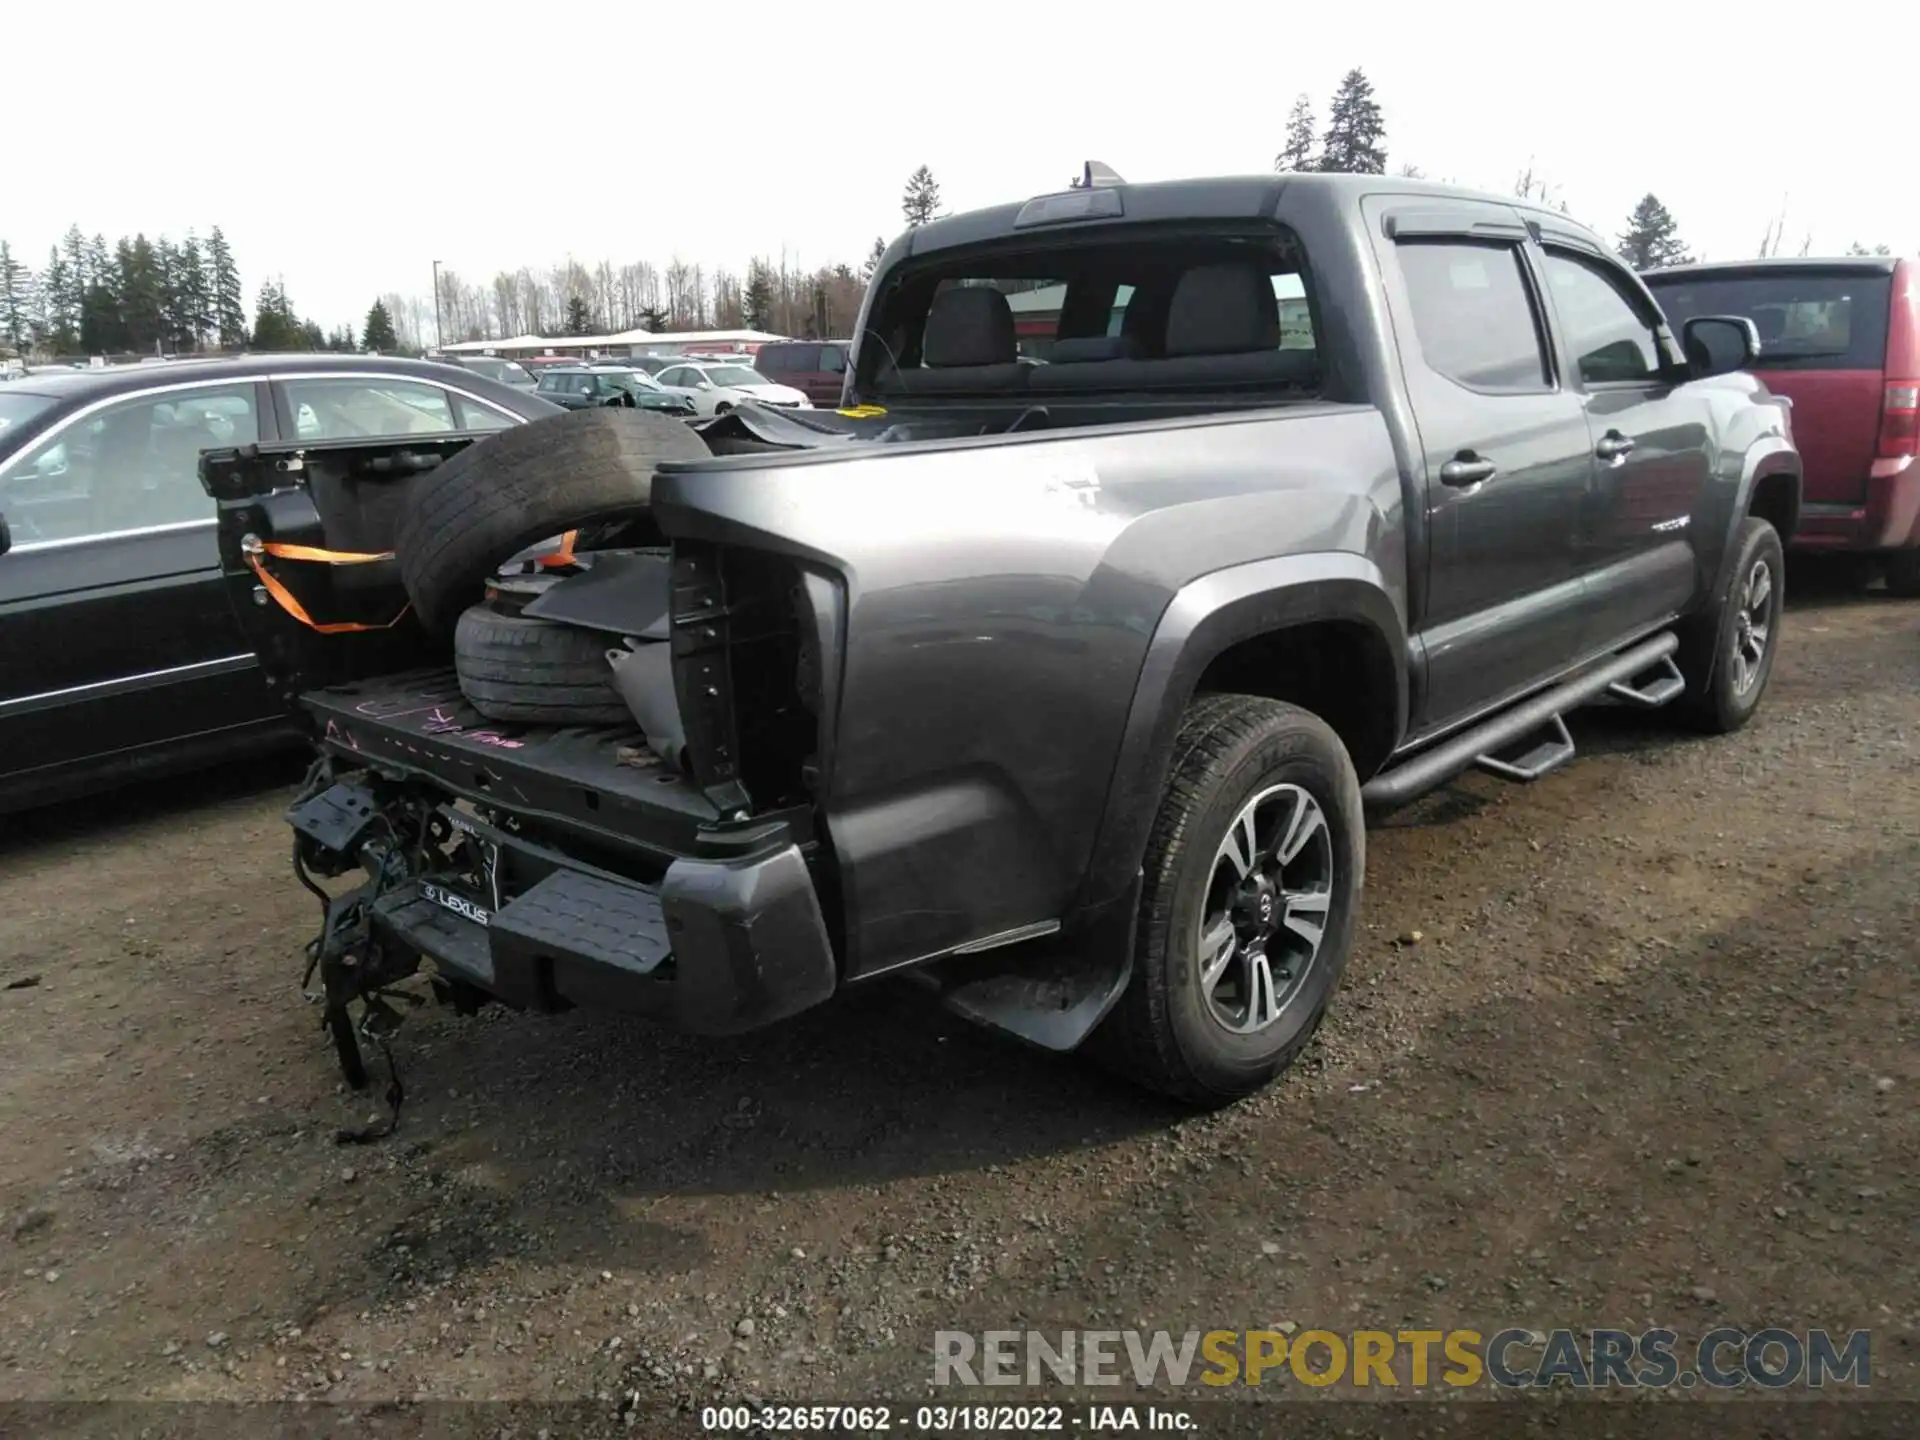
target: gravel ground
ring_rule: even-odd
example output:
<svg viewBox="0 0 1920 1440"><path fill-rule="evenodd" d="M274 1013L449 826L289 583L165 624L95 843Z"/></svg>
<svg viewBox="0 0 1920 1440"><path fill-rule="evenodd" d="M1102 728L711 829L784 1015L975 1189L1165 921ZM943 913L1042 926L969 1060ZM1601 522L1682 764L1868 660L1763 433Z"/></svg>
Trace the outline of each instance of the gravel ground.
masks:
<svg viewBox="0 0 1920 1440"><path fill-rule="evenodd" d="M1143 1098L1087 1069L998 1043L894 987L862 992L758 1037L699 1043L614 1017L416 1014L397 1046L410 1095L399 1135L362 1149L332 1143L371 1103L337 1086L327 1045L296 989L314 908L287 871L287 766L160 786L3 823L0 857L0 1400L588 1401L575 1421L610 1426L719 1398L924 1398L935 1329L1472 1326L1872 1327L1874 1395L1920 1400L1920 1008L1915 999L1915 858L1920 855L1920 607L1827 584L1796 603L1762 718L1732 740L1675 739L1652 718L1597 712L1576 722L1582 758L1531 788L1471 776L1372 834L1366 930L1332 1017L1302 1063L1266 1095L1202 1119Z"/></svg>

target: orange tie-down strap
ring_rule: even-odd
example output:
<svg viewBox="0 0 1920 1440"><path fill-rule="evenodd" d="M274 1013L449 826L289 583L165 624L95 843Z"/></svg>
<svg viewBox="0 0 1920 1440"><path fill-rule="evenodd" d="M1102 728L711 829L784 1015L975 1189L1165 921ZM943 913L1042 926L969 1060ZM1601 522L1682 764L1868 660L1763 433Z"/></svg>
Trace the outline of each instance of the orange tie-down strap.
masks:
<svg viewBox="0 0 1920 1440"><path fill-rule="evenodd" d="M538 558L536 563L550 567L563 567L574 563L574 547L579 531L567 531L560 540L558 549Z"/></svg>
<svg viewBox="0 0 1920 1440"><path fill-rule="evenodd" d="M284 611L297 621L320 634L338 634L388 630L398 625L411 610L410 604L405 606L389 621L382 623L316 622L301 603L283 583L266 569L261 556L271 555L281 559L333 565L351 565L373 563L393 559L393 552L344 552L281 542L262 542L247 552L246 560L267 592ZM574 547L578 531L569 531L562 536L557 550L536 559L540 565L558 567L574 563Z"/></svg>
<svg viewBox="0 0 1920 1440"><path fill-rule="evenodd" d="M320 634L338 634L387 630L397 626L407 615L411 605L405 606L391 620L383 623L341 622L320 622L313 619L304 606L283 583L266 568L263 556L271 555L281 559L338 565L366 564L392 559L391 552L367 553L333 551L315 547L275 542L263 542L248 547L244 557L266 591L285 612L298 622Z"/></svg>

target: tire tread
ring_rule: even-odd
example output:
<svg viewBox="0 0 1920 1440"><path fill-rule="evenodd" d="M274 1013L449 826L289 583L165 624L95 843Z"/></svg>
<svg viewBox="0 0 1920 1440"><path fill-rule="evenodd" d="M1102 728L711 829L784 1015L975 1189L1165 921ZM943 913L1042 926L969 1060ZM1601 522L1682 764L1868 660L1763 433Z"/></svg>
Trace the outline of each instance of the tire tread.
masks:
<svg viewBox="0 0 1920 1440"><path fill-rule="evenodd" d="M471 607L460 617L455 636L455 669L465 699L484 717L501 722L590 725L632 724L630 712L613 684L611 668L606 659L607 639L596 632L497 610L484 604Z"/></svg>
<svg viewBox="0 0 1920 1440"><path fill-rule="evenodd" d="M659 462L707 458L710 453L700 437L680 421L643 410L601 407L546 416L495 434L464 449L417 479L399 523L394 545L404 586L419 618L430 629L444 631L480 596L487 576L511 556L541 540L594 522L632 514L649 502L652 473Z"/></svg>
<svg viewBox="0 0 1920 1440"><path fill-rule="evenodd" d="M1148 838L1142 910L1137 925L1133 978L1095 1038L1094 1057L1133 1080L1179 1101L1209 1109L1240 1098L1243 1091L1223 1091L1198 1074L1177 1042L1170 1008L1164 943L1177 893L1170 874L1186 852L1193 820L1205 811L1211 790L1235 755L1284 726L1314 732L1317 742L1345 753L1337 736L1317 716L1292 705L1255 696L1219 693L1200 696L1189 708L1174 742L1167 789ZM1278 1074L1312 1041L1325 1007L1272 1060L1267 1074ZM1359 781L1346 766L1348 814L1360 815Z"/></svg>

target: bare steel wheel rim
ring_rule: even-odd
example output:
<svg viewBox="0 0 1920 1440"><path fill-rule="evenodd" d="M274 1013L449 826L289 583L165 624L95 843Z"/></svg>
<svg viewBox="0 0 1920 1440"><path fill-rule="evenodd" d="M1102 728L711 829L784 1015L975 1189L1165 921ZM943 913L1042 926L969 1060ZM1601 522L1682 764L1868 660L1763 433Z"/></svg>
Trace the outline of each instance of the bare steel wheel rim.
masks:
<svg viewBox="0 0 1920 1440"><path fill-rule="evenodd" d="M1332 907L1335 867L1332 838L1324 811L1312 795L1296 784L1280 784L1260 791L1242 807L1216 850L1197 933L1198 983L1209 1014L1224 1029L1243 1036L1263 1031L1279 1021L1302 989L1320 954Z"/></svg>
<svg viewBox="0 0 1920 1440"><path fill-rule="evenodd" d="M1733 687L1737 696L1745 696L1757 682L1767 654L1775 612L1775 588L1771 567L1767 560L1759 559L1754 562L1744 582L1735 619L1731 658Z"/></svg>

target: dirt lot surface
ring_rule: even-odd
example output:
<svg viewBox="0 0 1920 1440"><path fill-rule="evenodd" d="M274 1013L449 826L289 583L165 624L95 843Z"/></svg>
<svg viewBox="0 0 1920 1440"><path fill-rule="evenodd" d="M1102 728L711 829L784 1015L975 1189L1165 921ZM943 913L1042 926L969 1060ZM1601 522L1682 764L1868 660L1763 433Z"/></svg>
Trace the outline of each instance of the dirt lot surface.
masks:
<svg viewBox="0 0 1920 1440"><path fill-rule="evenodd" d="M1920 859L1920 606L1829 587L1795 603L1769 700L1754 727L1727 741L1676 740L1652 718L1596 713L1575 723L1581 760L1531 788L1473 776L1372 834L1366 932L1331 1020L1297 1070L1256 1101L1199 1119L1146 1100L1085 1067L1023 1052L940 1015L914 992L875 988L755 1038L701 1043L613 1017L415 1014L397 1046L410 1096L398 1136L360 1149L333 1143L378 1102L346 1094L298 980L316 909L288 872L288 767L170 785L0 825L0 1397L404 1401L585 1399L604 1422L715 1398L924 1398L935 1329L1501 1327L1870 1327L1875 1395L1920 1399L1920 1007L1916 994L1916 861Z"/></svg>

